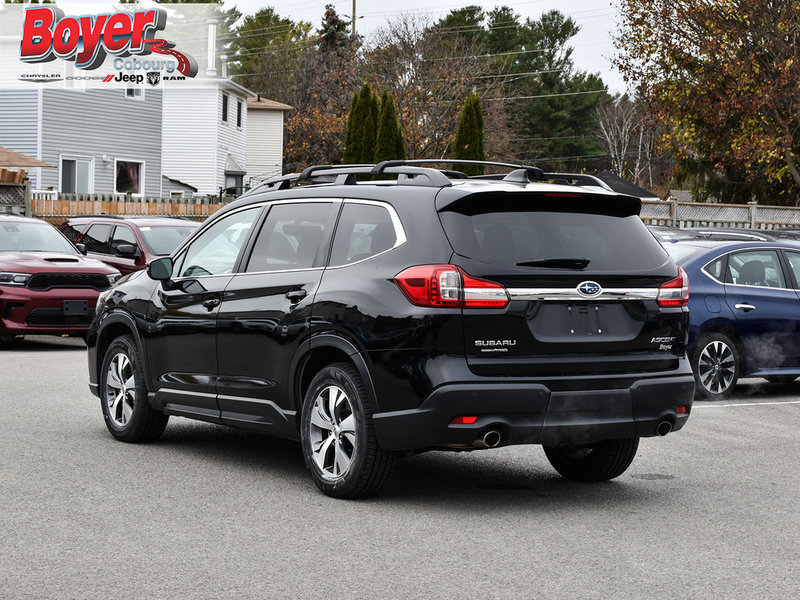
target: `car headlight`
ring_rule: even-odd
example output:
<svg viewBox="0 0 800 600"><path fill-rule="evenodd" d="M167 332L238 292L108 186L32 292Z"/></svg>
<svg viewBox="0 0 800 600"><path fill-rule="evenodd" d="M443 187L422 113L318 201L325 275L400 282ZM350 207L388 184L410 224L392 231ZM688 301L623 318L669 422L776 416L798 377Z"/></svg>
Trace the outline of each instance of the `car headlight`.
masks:
<svg viewBox="0 0 800 600"><path fill-rule="evenodd" d="M31 277L31 274L18 273L10 272L0 272L0 285L5 285L22 286L26 285L28 281Z"/></svg>
<svg viewBox="0 0 800 600"><path fill-rule="evenodd" d="M120 272L115 274L107 274L107 277L110 285L112 285L118 281L122 276Z"/></svg>

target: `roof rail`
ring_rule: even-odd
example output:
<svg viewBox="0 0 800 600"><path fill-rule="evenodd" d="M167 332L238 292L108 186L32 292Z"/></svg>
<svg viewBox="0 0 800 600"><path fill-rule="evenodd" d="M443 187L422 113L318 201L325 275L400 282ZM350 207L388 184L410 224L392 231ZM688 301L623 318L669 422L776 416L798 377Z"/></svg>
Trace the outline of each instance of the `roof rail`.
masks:
<svg viewBox="0 0 800 600"><path fill-rule="evenodd" d="M283 190L304 181L313 181L343 185L355 185L358 181L358 175L397 175L397 185L426 185L436 187L447 187L452 185L454 179L502 180L512 183L526 184L532 182L550 181L564 185L599 187L609 191L614 191L605 182L594 176L582 174L558 173L548 173L535 166L501 162L460 159L404 159L383 161L376 164L315 165L306 168L301 172L271 178L260 183L247 192L248 195L264 188ZM461 165L459 164L490 166L511 169L509 173L469 176L457 170L422 166L423 165Z"/></svg>

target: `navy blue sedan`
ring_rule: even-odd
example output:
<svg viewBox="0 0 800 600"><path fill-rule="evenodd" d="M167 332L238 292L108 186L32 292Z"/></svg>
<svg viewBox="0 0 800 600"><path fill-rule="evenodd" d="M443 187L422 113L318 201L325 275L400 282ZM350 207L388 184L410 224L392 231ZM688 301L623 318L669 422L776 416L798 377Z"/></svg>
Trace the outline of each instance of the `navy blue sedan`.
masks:
<svg viewBox="0 0 800 600"><path fill-rule="evenodd" d="M662 240L663 245L677 263L684 268L689 278L690 290L690 323L689 354L699 395L717 399L730 394L740 377L761 377L773 382L788 384L800 375L800 244L795 241L777 239L750 241L697 238Z"/></svg>

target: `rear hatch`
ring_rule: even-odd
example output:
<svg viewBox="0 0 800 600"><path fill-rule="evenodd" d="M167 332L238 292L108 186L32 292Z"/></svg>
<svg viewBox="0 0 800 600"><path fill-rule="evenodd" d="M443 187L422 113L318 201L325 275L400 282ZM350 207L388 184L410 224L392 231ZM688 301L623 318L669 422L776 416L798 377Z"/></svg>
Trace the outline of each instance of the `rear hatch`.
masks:
<svg viewBox="0 0 800 600"><path fill-rule="evenodd" d="M534 191L527 189L516 191L482 192L458 196L456 190L444 190L437 199L438 214L454 251L451 263L462 269L466 298L470 296L470 277L498 283L504 287L510 302L503 308L463 308L465 351L472 372L494 376L560 376L602 374L632 374L677 369L679 355L684 354L687 320L688 282L639 218L640 199L600 193Z"/></svg>

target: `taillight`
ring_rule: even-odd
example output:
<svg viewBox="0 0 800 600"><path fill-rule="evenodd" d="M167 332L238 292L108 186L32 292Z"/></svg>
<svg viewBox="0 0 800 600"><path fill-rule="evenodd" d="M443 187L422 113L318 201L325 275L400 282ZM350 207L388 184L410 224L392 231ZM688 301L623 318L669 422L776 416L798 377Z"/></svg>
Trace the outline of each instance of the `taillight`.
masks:
<svg viewBox="0 0 800 600"><path fill-rule="evenodd" d="M688 305L689 297L689 284L688 277L684 270L679 265L678 269L679 273L678 277L665 283L660 286L657 298L658 305L662 307L682 307Z"/></svg>
<svg viewBox="0 0 800 600"><path fill-rule="evenodd" d="M501 284L471 276L455 265L422 265L408 268L397 275L394 280L412 304L430 307L474 308L504 308L508 303L508 294Z"/></svg>

